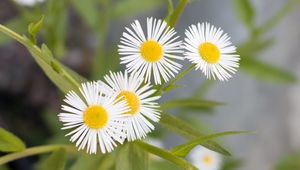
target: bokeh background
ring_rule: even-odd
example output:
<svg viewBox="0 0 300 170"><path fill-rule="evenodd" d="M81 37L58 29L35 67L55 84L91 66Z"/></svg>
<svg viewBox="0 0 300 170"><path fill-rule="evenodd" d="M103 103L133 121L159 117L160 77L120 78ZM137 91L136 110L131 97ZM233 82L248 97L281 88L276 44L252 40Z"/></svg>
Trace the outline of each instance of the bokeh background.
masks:
<svg viewBox="0 0 300 170"><path fill-rule="evenodd" d="M300 150L300 104L300 87L298 83L300 76L300 59L299 55L300 39L300 9L297 0L250 0L254 11L253 18L255 29L262 25L285 7L276 24L266 28L259 38L254 28L248 27L240 13L245 9L237 6L235 0L191 0L178 22L176 28L179 35L184 36L184 30L191 24L208 21L214 25L220 27L231 36L233 43L241 47L242 63L241 70L231 79L227 82L218 82L206 81L202 73L194 71L182 79L178 84L187 84L186 88L181 89L164 96L164 99L196 95L208 99L225 102L226 105L212 109L197 111L173 110L174 113L188 120L193 119L198 126L208 131L215 132L233 130L254 130L255 134L226 137L222 142L232 151L234 158L240 162L239 170L268 170L275 169L278 164ZM168 0L98 0L96 8L80 0L51 0L31 6L21 5L11 0L0 0L0 23L20 33L26 33L27 26L30 22L38 20L43 13L46 17L44 25L39 36L38 42L45 42L50 48L58 59L81 74L92 79L98 79L109 70L119 70L119 57L117 53L117 45L125 26L129 26L135 18L145 23L146 17L151 16L164 19L168 12ZM39 68L24 47L0 33L0 126L13 132L25 141L28 147L42 144L67 140L61 137L63 133L58 134L60 126L55 115L59 112L62 95ZM36 156L9 164L10 169L32 169L32 162L37 161ZM184 140L174 135L169 134L164 139L163 143L166 148L179 143ZM300 155L297 160L293 162L299 165ZM300 170L295 166L293 170ZM293 4L286 7L288 3ZM249 60L244 58L254 58ZM186 60L185 65L189 64Z"/></svg>

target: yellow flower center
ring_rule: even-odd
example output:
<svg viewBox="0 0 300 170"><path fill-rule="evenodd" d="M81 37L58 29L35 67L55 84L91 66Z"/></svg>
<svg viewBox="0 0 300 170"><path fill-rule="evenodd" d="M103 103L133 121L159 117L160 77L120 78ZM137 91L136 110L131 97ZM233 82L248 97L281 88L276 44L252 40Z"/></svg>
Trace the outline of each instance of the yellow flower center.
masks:
<svg viewBox="0 0 300 170"><path fill-rule="evenodd" d="M217 46L212 43L208 42L203 42L205 43L200 44L198 48L200 56L203 57L201 58L207 62L207 63L212 64L217 63L219 61L220 57L220 52Z"/></svg>
<svg viewBox="0 0 300 170"><path fill-rule="evenodd" d="M108 114L107 112L102 106L98 105L91 105L93 106L89 106L84 112L83 118L84 122L89 128L96 129L101 128L105 126L108 120Z"/></svg>
<svg viewBox="0 0 300 170"><path fill-rule="evenodd" d="M152 40L148 40L143 43L142 44L140 48L140 52L142 57L147 61L150 62L156 62L161 59L161 58L163 55L163 50L161 45L157 42Z"/></svg>
<svg viewBox="0 0 300 170"><path fill-rule="evenodd" d="M125 114L135 114L139 111L140 107L140 102L139 98L135 93L128 91L121 91L119 95L116 97L118 98L122 97L122 99L127 101L128 106L130 110Z"/></svg>
<svg viewBox="0 0 300 170"><path fill-rule="evenodd" d="M206 165L211 165L213 161L213 159L211 155L205 155L202 159L203 163Z"/></svg>

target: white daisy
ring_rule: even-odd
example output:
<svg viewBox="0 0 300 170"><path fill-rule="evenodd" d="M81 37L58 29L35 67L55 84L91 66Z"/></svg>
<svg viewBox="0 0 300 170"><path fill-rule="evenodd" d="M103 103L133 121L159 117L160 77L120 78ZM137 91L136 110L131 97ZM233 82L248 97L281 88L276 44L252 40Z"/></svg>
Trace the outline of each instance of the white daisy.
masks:
<svg viewBox="0 0 300 170"><path fill-rule="evenodd" d="M119 53L122 57L121 58L121 64L126 64L127 72L136 72L140 75L145 76L145 81L149 82L153 76L155 84L162 84L162 77L164 82L167 82L170 78L175 76L174 74L178 73L182 65L177 63L173 60L183 60L184 58L178 55L183 52L181 49L181 41L177 41L178 37L174 29L169 27L165 21L155 19L151 18L147 18L147 35L145 35L139 21L135 20L135 22L131 24L132 28L133 29L125 28L127 32L123 32L123 36L121 39L121 45L119 45Z"/></svg>
<svg viewBox="0 0 300 170"><path fill-rule="evenodd" d="M116 95L113 94L106 91L96 82L90 83L82 83L80 90L81 94L79 95L72 91L67 94L64 100L68 105L62 105L62 109L64 112L58 115L61 122L63 122L64 127L61 129L75 129L66 135L67 136L72 135L70 139L71 142L75 142L79 150L86 148L88 153L97 153L97 143L99 143L101 153L111 152L116 145L116 140L121 144L124 140L125 135L124 128L124 123L121 118L127 115L123 114L129 111L126 101L118 102L116 105L115 101ZM78 96L83 96L84 100L83 100Z"/></svg>
<svg viewBox="0 0 300 170"><path fill-rule="evenodd" d="M127 113L127 117L124 118L125 122L125 130L127 133L127 140L132 141L136 139L140 139L146 137L147 133L151 132L154 128L154 125L149 121L158 122L160 118L159 105L155 101L161 97L152 95L157 91L152 89L150 84L145 84L142 77L137 74L132 74L129 76L126 70L124 74L122 72L114 73L110 72L110 75L106 75L104 78L109 86L104 83L100 81L102 85L106 86L106 89L110 89L116 93L118 98L119 98L123 101L127 101L129 109Z"/></svg>
<svg viewBox="0 0 300 170"><path fill-rule="evenodd" d="M200 146L197 146L191 151L188 157L188 160L196 167L201 170L219 170L221 166L222 160L221 155L204 147Z"/></svg>
<svg viewBox="0 0 300 170"><path fill-rule="evenodd" d="M239 55L236 54L236 47L230 42L230 38L227 34L223 34L223 30L221 28L217 28L212 25L208 23L199 23L196 25L191 25L185 32L186 37L185 39L184 48L187 50L184 54L187 59L193 63L196 63L196 70L199 69L203 72L208 79L215 79L217 78L222 81L227 80L231 77L231 74L234 74L239 66L238 62L240 59Z"/></svg>

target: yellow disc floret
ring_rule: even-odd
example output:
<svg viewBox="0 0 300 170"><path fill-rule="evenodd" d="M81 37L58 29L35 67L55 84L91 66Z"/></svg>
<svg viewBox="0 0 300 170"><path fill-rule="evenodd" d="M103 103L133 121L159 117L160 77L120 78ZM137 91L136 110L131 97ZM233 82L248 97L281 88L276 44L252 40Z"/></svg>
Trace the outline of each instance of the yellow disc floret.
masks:
<svg viewBox="0 0 300 170"><path fill-rule="evenodd" d="M211 165L213 161L213 159L211 155L205 155L202 159L203 163L206 165Z"/></svg>
<svg viewBox="0 0 300 170"><path fill-rule="evenodd" d="M207 63L212 64L217 63L219 61L220 57L220 51L218 47L214 44L209 42L205 42L201 44L200 44L198 48L200 56L203 57L201 58L207 62Z"/></svg>
<svg viewBox="0 0 300 170"><path fill-rule="evenodd" d="M119 98L121 97L121 101L122 99L127 101L128 106L130 110L125 114L135 114L139 111L140 107L140 101L138 96L134 93L130 91L121 91L119 95L116 97Z"/></svg>
<svg viewBox="0 0 300 170"><path fill-rule="evenodd" d="M107 112L102 106L98 105L91 105L93 106L89 106L84 112L83 118L84 122L89 128L96 129L101 128L105 126L108 120L108 114Z"/></svg>
<svg viewBox="0 0 300 170"><path fill-rule="evenodd" d="M151 62L156 62L160 60L163 55L163 50L161 45L157 42L152 40L148 40L141 44L140 51L141 55L146 61Z"/></svg>

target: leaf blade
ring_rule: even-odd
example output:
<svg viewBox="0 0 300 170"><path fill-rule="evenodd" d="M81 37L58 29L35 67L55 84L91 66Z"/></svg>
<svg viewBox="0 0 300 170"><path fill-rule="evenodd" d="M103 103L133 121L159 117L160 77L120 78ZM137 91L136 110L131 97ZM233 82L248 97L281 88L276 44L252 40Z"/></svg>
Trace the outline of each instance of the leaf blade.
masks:
<svg viewBox="0 0 300 170"><path fill-rule="evenodd" d="M5 152L15 152L24 150L26 148L24 143L23 143L21 139L18 138L18 137L2 128L0 128L0 151Z"/></svg>
<svg viewBox="0 0 300 170"><path fill-rule="evenodd" d="M171 149L171 152L176 155L178 156L185 157L195 146L200 145L207 141L215 138L220 137L227 135L234 135L238 134L251 133L248 131L226 131L228 132L224 132L212 134L204 136L199 137L191 140L186 143L179 145Z"/></svg>

